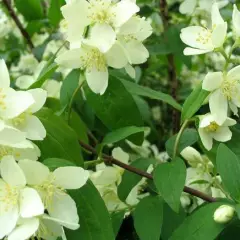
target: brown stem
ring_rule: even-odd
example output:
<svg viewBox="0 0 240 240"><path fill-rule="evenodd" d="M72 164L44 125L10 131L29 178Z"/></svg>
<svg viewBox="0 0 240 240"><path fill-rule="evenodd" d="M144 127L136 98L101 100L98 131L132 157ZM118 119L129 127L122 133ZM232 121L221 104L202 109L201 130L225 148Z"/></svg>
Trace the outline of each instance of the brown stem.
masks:
<svg viewBox="0 0 240 240"><path fill-rule="evenodd" d="M9 0L2 0L3 3L7 9L10 15L16 24L23 36L26 40L30 48L33 49L34 47L33 42L32 44L31 38L27 31L24 28L18 17L14 11L11 4Z"/></svg>
<svg viewBox="0 0 240 240"><path fill-rule="evenodd" d="M104 161L110 163L114 164L127 170L143 177L153 180L153 176L150 174L146 172L136 168L128 165L119 161L108 155L104 154L102 156ZM199 191L186 186L185 186L183 190L185 192L202 199L208 202L215 202L216 200L216 199ZM97 154L97 151L91 146L81 141L79 141L80 145L86 150L93 153L93 154Z"/></svg>
<svg viewBox="0 0 240 240"><path fill-rule="evenodd" d="M167 55L168 65L168 75L171 88L171 94L173 98L177 101L177 97L178 81L176 73L176 68L173 54L169 54ZM165 33L168 29L169 23L169 17L168 8L166 0L160 0L160 11L164 27L164 28ZM172 111L173 131L175 133L177 132L179 125L179 114L174 108Z"/></svg>

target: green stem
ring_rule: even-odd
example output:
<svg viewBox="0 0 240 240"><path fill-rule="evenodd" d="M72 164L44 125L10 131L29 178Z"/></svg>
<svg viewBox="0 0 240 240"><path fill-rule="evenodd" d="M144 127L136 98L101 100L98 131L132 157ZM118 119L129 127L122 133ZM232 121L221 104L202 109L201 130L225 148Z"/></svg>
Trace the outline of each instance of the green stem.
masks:
<svg viewBox="0 0 240 240"><path fill-rule="evenodd" d="M96 166L96 165L101 163L105 161L102 159L96 159L98 160L89 161L85 162L84 165L85 169L90 168L88 167Z"/></svg>
<svg viewBox="0 0 240 240"><path fill-rule="evenodd" d="M76 95L83 85L84 81L83 79L81 82L80 81L78 86L75 90L71 98L69 103L68 114L67 121L69 125L70 121L72 111L72 107L74 100L76 96Z"/></svg>
<svg viewBox="0 0 240 240"><path fill-rule="evenodd" d="M173 160L177 155L178 145L179 145L180 139L183 133L183 132L187 126L189 122L189 120L186 120L182 125L180 130L178 134L177 135L174 146L173 156Z"/></svg>
<svg viewBox="0 0 240 240"><path fill-rule="evenodd" d="M226 61L224 68L225 72L226 71L228 66L231 61L231 56L235 48L237 48L239 46L239 42L237 41L236 41L231 48L228 56L226 60ZM224 51L223 52L226 54Z"/></svg>

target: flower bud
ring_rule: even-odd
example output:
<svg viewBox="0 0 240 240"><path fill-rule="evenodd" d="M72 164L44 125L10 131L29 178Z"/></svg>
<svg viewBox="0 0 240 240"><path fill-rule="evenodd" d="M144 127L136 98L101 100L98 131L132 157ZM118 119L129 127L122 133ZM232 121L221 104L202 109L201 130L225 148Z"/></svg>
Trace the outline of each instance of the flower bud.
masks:
<svg viewBox="0 0 240 240"><path fill-rule="evenodd" d="M227 205L223 205L221 206L215 211L214 216L214 220L218 223L226 223L230 221L233 217L235 210L233 207Z"/></svg>
<svg viewBox="0 0 240 240"><path fill-rule="evenodd" d="M199 152L193 148L191 147L187 147L180 153L183 158L193 167L196 167L203 162L202 158Z"/></svg>

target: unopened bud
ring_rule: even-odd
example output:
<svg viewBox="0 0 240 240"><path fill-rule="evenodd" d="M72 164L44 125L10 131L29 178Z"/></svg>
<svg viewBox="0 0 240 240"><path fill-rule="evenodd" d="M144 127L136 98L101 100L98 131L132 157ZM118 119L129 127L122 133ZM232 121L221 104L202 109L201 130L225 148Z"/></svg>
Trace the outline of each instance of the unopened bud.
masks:
<svg viewBox="0 0 240 240"><path fill-rule="evenodd" d="M191 147L186 147L186 148L182 150L181 154L184 159L193 167L197 167L198 164L202 164L203 161L201 156L199 152L193 148Z"/></svg>
<svg viewBox="0 0 240 240"><path fill-rule="evenodd" d="M233 207L227 205L223 205L219 207L214 213L214 220L219 223L226 223L230 221L233 217L235 210Z"/></svg>

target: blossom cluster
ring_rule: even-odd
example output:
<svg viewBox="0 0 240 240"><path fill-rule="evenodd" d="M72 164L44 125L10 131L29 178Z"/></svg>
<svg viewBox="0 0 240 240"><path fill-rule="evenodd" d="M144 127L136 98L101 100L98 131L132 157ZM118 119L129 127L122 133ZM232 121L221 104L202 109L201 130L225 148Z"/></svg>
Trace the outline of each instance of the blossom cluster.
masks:
<svg viewBox="0 0 240 240"><path fill-rule="evenodd" d="M240 33L239 29L240 23L240 13L235 4L232 16L233 30L233 34L235 41L228 54L224 50L223 45L226 40L227 32L227 24L220 14L218 4L214 3L212 6L211 17L211 26L207 28L199 26L192 26L182 29L180 37L184 43L190 46L184 49L184 55L195 55L213 52L217 52L224 55L226 63L223 72L209 72L204 78L202 85L202 89L209 92L209 99L208 97L210 113L199 116L199 133L204 147L209 151L213 145L213 139L217 141L224 142L229 141L232 136L232 131L228 128L236 124L235 120L229 117L231 112L235 115L238 115L238 109L240 106L240 84L239 80L240 76L240 66L234 67L227 72L227 69L232 60L231 57L233 50L238 47L240 43L239 41Z"/></svg>
<svg viewBox="0 0 240 240"><path fill-rule="evenodd" d="M42 141L46 136L46 131L42 123L34 114L42 108L48 95L44 89L34 89L23 91L17 91L10 87L10 79L7 67L4 60L0 60L0 73L1 77L0 86L0 184L0 239L17 240L24 240L33 237L45 239L57 239L57 237L64 237L64 232L63 227L75 230L79 227L79 219L75 202L67 193L65 189L78 189L84 185L88 179L89 173L80 167L61 167L52 172L43 164L37 161L40 154L40 149L31 141Z"/></svg>
<svg viewBox="0 0 240 240"><path fill-rule="evenodd" d="M93 92L100 94L104 93L108 85L108 67L119 69L125 68L127 73L134 78L135 76L135 71L132 65L144 63L150 55L142 42L152 34L152 27L147 20L136 15L140 10L135 0L124 0L117 2L110 0L99 0L81 1L73 0L68 2L61 9L67 25L67 39L70 44L70 49L57 57L56 62L60 65L67 68L74 69L81 68L85 73L86 81Z"/></svg>

